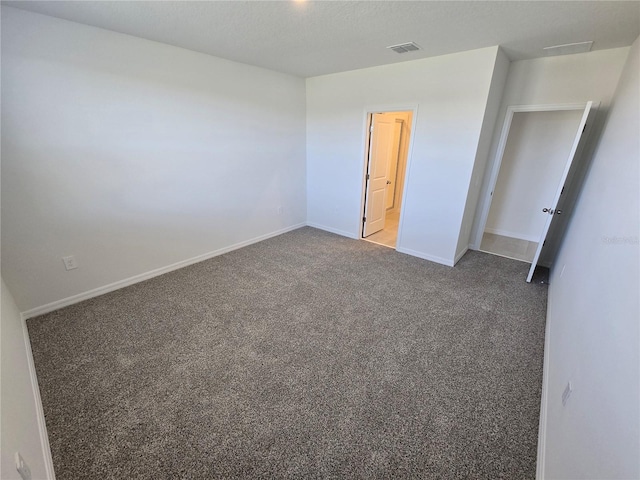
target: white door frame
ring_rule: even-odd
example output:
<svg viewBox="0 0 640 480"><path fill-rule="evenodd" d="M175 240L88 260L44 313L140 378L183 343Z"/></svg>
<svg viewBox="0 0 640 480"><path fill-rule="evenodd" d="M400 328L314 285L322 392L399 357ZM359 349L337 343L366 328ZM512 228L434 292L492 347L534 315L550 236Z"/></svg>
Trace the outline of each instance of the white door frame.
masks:
<svg viewBox="0 0 640 480"><path fill-rule="evenodd" d="M515 113L524 112L537 112L579 110L583 110L587 107L587 102L582 103L554 104L518 105L512 105L508 106L491 172L489 187L486 191L478 228L474 244L475 248L479 249L486 226L495 188L503 158L513 117Z"/></svg>
<svg viewBox="0 0 640 480"><path fill-rule="evenodd" d="M410 175L413 149L418 112L418 104L405 105L392 105L370 106L365 107L364 111L363 134L363 140L362 149L363 153L361 182L361 204L358 221L359 225L358 238L363 241L363 218L365 206L366 180L370 139L370 119L372 114L378 113L401 112L412 112L412 117L410 134L405 171L405 176L403 180L403 188L397 239L396 242L396 251L401 242L404 221L405 203L407 195L407 185Z"/></svg>

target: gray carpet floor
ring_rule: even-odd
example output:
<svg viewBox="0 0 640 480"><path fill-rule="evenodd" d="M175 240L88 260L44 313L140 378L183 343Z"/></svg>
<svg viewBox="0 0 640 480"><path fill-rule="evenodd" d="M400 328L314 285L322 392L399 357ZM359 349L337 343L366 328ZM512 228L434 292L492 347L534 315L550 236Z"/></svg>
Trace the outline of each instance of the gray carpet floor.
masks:
<svg viewBox="0 0 640 480"><path fill-rule="evenodd" d="M307 227L27 321L30 335L57 479L368 478L458 478L511 479L534 478L542 371L547 286L525 283L528 264L478 252L469 252L454 269L428 262L368 242L349 239Z"/></svg>

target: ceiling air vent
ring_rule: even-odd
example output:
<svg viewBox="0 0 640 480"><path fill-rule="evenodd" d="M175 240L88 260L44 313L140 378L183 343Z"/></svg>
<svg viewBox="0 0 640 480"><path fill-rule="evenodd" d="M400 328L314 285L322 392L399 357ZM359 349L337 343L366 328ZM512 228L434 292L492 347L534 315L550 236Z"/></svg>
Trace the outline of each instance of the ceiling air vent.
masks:
<svg viewBox="0 0 640 480"><path fill-rule="evenodd" d="M394 45L386 47L387 48L392 50L397 53L401 54L413 51L416 51L421 49L418 45L413 42L409 42L409 43Z"/></svg>
<svg viewBox="0 0 640 480"><path fill-rule="evenodd" d="M582 53L590 52L593 42L594 41L585 41L587 42L582 42L567 44L545 47L543 49L547 56L551 56Z"/></svg>

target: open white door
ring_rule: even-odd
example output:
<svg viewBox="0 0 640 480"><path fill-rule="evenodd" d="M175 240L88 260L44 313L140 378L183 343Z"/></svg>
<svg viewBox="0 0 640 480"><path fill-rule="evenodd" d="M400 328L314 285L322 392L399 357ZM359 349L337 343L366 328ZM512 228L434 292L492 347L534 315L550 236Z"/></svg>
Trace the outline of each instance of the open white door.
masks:
<svg viewBox="0 0 640 480"><path fill-rule="evenodd" d="M386 194L388 181L387 179L388 165L393 155L394 147L394 134L396 123L394 119L382 114L372 114L372 122L370 135L369 158L367 172L366 196L363 223L363 237L366 237L384 228L386 215Z"/></svg>
<svg viewBox="0 0 640 480"><path fill-rule="evenodd" d="M542 211L548 217L545 223L531 266L526 281L530 283L535 270L551 224L555 215L559 215L563 213L562 211L557 209L569 172L578 152L582 150L583 144L585 138L584 133L586 129L587 123L591 121L594 114L592 108L593 102L589 101L585 108L566 164L553 200L548 207L545 207Z"/></svg>

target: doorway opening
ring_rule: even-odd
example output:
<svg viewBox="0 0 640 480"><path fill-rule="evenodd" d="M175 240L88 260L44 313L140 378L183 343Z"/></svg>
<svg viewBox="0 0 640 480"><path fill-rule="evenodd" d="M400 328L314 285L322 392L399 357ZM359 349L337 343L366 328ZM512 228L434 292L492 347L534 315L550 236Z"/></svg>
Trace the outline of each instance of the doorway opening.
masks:
<svg viewBox="0 0 640 480"><path fill-rule="evenodd" d="M585 144L587 125L593 114L592 101L585 105L523 106L509 107L502 133L482 220L482 234L479 250L532 264L526 281L530 282L537 265L550 267L570 213L567 200L578 186L573 184L573 180L582 163L574 160L580 157Z"/></svg>
<svg viewBox="0 0 640 480"><path fill-rule="evenodd" d="M363 185L364 202L362 221L362 238L368 241L392 248L396 248L397 243L408 157L413 116L413 111L390 111L367 114L368 136L365 171Z"/></svg>

